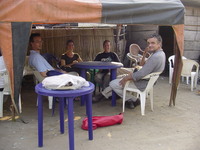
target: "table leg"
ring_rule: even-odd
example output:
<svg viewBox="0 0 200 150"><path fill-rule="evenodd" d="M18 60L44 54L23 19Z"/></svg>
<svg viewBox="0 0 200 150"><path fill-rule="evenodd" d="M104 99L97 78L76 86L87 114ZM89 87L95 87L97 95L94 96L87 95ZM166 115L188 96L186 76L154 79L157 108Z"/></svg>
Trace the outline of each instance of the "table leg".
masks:
<svg viewBox="0 0 200 150"><path fill-rule="evenodd" d="M110 81L114 80L115 78L116 80L117 73L117 69L111 69L111 77ZM116 106L116 94L113 90L112 93L112 106Z"/></svg>
<svg viewBox="0 0 200 150"><path fill-rule="evenodd" d="M94 96L96 93L96 85L97 85L95 81L96 69L93 69L93 76L92 81L95 87L94 92Z"/></svg>
<svg viewBox="0 0 200 150"><path fill-rule="evenodd" d="M43 145L43 103L42 96L40 95L38 95L37 99L38 97L38 147L42 147Z"/></svg>
<svg viewBox="0 0 200 150"><path fill-rule="evenodd" d="M73 109L74 111L73 106L73 99L75 98L68 98L68 126L69 140L69 148L70 150L74 150L74 116Z"/></svg>
<svg viewBox="0 0 200 150"><path fill-rule="evenodd" d="M63 134L64 132L64 98L63 97L59 97L59 105L60 119L60 133Z"/></svg>
<svg viewBox="0 0 200 150"><path fill-rule="evenodd" d="M91 93L87 95L86 98L86 113L88 117L88 132L89 140L93 140L93 135L92 120L92 93Z"/></svg>
<svg viewBox="0 0 200 150"><path fill-rule="evenodd" d="M52 108L52 117L54 115L56 102L56 97L53 97Z"/></svg>
<svg viewBox="0 0 200 150"><path fill-rule="evenodd" d="M86 69L83 69L82 67L81 72L81 78L82 76L85 80L86 78ZM84 96L81 96L81 106L84 106L85 101L84 100Z"/></svg>
<svg viewBox="0 0 200 150"><path fill-rule="evenodd" d="M86 78L86 69L81 69L80 76L84 78L85 80Z"/></svg>

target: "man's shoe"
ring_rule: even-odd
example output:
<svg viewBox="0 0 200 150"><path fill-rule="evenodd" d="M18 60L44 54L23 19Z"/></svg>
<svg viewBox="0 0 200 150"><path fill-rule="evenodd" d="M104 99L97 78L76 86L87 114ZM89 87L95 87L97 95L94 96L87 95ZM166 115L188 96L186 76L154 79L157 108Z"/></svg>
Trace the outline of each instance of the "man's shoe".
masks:
<svg viewBox="0 0 200 150"><path fill-rule="evenodd" d="M125 105L127 108L130 104L130 100L126 100L128 101L125 101Z"/></svg>
<svg viewBox="0 0 200 150"><path fill-rule="evenodd" d="M135 102L131 101L128 108L130 109L134 109L135 108L134 103Z"/></svg>
<svg viewBox="0 0 200 150"><path fill-rule="evenodd" d="M133 101L134 107L135 107L139 105L140 105L140 99L138 97L137 99L134 103Z"/></svg>
<svg viewBox="0 0 200 150"><path fill-rule="evenodd" d="M125 106L130 109L134 109L135 108L134 104L132 100L128 100L125 102Z"/></svg>
<svg viewBox="0 0 200 150"><path fill-rule="evenodd" d="M101 93L96 96L92 98L92 103L97 103L101 101L104 97Z"/></svg>

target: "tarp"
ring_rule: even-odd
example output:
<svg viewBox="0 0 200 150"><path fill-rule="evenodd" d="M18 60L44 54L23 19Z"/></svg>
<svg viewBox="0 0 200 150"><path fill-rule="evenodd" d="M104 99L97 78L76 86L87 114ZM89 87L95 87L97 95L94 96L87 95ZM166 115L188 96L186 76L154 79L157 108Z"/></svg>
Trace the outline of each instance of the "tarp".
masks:
<svg viewBox="0 0 200 150"><path fill-rule="evenodd" d="M0 0L0 46L2 50L2 53L6 61L6 65L9 72L10 79L12 90L12 95L13 103L18 105L18 98L20 90L24 62L26 53L27 53L28 39L31 29L31 23L90 23L123 24L140 24L163 25L172 25L175 32L177 43L175 62L175 68L170 101L170 106L172 100L175 106L176 91L179 80L182 64L181 57L183 53L183 46L184 38L183 34L184 30L184 7L180 0L108 0L45 0Z"/></svg>

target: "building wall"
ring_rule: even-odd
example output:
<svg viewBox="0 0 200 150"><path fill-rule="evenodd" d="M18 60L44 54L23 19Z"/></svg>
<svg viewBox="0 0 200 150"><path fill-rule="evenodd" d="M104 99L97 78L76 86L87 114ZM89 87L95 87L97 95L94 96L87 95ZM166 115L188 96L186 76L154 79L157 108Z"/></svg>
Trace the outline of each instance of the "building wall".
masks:
<svg viewBox="0 0 200 150"><path fill-rule="evenodd" d="M185 23L184 42L185 40L184 47L184 56L190 59L197 60L199 60L198 59L200 55L200 8L198 7L190 7L186 6Z"/></svg>
<svg viewBox="0 0 200 150"><path fill-rule="evenodd" d="M158 26L152 25L131 25L127 26L126 34L127 44L128 47L132 44L134 43L139 45L142 49L145 49L147 45L146 41L146 37L149 35L157 32L158 34Z"/></svg>

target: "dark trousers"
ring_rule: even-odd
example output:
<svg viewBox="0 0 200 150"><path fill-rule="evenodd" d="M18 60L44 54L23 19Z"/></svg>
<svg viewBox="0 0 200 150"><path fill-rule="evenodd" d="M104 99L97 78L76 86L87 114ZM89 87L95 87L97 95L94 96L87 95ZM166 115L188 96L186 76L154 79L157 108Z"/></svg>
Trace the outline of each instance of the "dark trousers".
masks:
<svg viewBox="0 0 200 150"><path fill-rule="evenodd" d="M56 70L51 70L46 73L47 75L48 76L52 76L64 74Z"/></svg>

